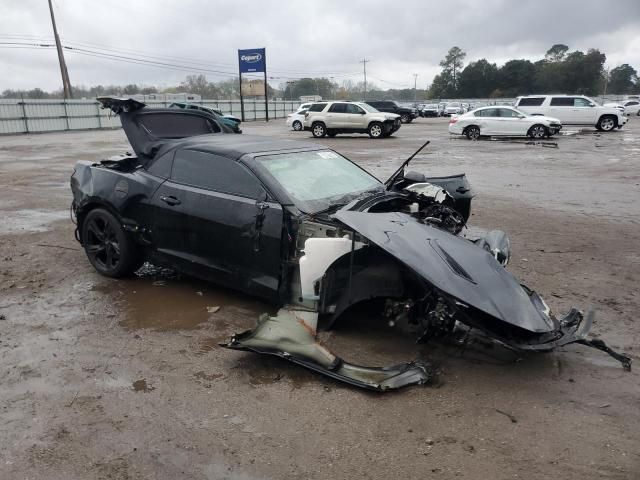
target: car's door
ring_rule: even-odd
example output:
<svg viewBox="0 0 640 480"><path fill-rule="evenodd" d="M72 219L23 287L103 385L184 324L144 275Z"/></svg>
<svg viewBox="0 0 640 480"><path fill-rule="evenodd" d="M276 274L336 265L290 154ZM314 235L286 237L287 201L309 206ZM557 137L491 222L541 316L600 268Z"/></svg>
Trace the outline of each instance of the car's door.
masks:
<svg viewBox="0 0 640 480"><path fill-rule="evenodd" d="M327 114L327 128L346 128L346 109L347 103L333 103L329 108Z"/></svg>
<svg viewBox="0 0 640 480"><path fill-rule="evenodd" d="M545 115L550 117L557 118L564 124L575 124L575 118L573 114L573 108L574 102L573 97L560 96L551 98L549 102L549 107Z"/></svg>
<svg viewBox="0 0 640 480"><path fill-rule="evenodd" d="M597 109L594 103L587 98L583 97L573 97L573 107L571 110L571 122L575 124L591 125L595 125L597 118Z"/></svg>
<svg viewBox="0 0 640 480"><path fill-rule="evenodd" d="M493 135L499 133L499 119L498 112L496 108L489 108L477 112L479 118L478 123L480 127L482 135Z"/></svg>
<svg viewBox="0 0 640 480"><path fill-rule="evenodd" d="M366 119L366 112L362 108L357 105L353 104L346 104L346 110L344 115L345 121L346 126L350 129L363 129L367 128Z"/></svg>
<svg viewBox="0 0 640 480"><path fill-rule="evenodd" d="M499 117L498 124L498 128L501 135L526 135L528 129L524 120L519 113L512 109L507 107L496 108L498 112Z"/></svg>
<svg viewBox="0 0 640 480"><path fill-rule="evenodd" d="M264 297L275 297L278 291L281 269L281 239L283 216L281 205L271 199L257 177L243 165L229 158L195 150L183 149L176 152L170 178L158 188L152 200L157 207L153 225L153 240L156 251L186 273L211 280Z"/></svg>

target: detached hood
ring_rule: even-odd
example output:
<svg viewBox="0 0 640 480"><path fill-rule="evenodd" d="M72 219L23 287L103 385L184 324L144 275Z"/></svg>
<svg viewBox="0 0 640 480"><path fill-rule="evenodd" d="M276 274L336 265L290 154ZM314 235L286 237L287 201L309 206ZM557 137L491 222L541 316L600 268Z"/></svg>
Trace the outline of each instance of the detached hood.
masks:
<svg viewBox="0 0 640 480"><path fill-rule="evenodd" d="M353 229L390 254L436 288L466 304L502 321L535 333L552 332L558 327L547 313L543 304L539 303L539 297L532 298L513 275L500 265L490 253L466 240L420 222L409 215L397 212L374 213L340 210L333 217Z"/></svg>
<svg viewBox="0 0 640 480"><path fill-rule="evenodd" d="M127 99L108 97L100 97L96 99L102 104L103 108L109 108L120 117L123 129L130 143L140 162L144 164L153 158L161 146L184 138L213 133L219 133L224 131L212 114L199 110L168 108L148 108L145 104L132 99Z"/></svg>

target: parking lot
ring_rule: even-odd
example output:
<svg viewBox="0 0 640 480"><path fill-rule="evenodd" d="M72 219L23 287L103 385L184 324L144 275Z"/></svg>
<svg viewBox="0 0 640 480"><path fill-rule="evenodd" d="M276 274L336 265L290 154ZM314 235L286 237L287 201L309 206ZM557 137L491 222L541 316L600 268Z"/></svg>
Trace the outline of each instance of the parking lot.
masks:
<svg viewBox="0 0 640 480"><path fill-rule="evenodd" d="M499 350L459 349L435 343L416 345L414 339L390 328L372 312L356 307L335 330L320 333L321 341L346 360L365 365L386 365L422 358L439 368L435 384L378 395L340 384L283 361L217 347L234 332L253 327L258 315L275 307L223 288L147 268L136 279L114 280L97 275L74 237L69 214L69 178L75 161L100 159L129 149L122 129L0 137L0 375L0 478L217 479L288 478L292 479L351 478L631 479L640 477L640 378L636 367L627 373L607 354L575 344L554 353L517 358ZM640 292L640 117L633 117L625 128L608 133L565 129L562 134L540 142L518 139L470 141L447 134L447 118L417 119L389 138L371 141L366 134L314 140L309 133L288 131L283 121L243 123L243 133L315 141L336 150L384 179L428 139L431 143L409 167L433 176L465 172L475 192L470 223L487 229L500 228L509 233L514 254L508 269L541 294L556 313L574 306L597 311L593 333L638 361Z"/></svg>

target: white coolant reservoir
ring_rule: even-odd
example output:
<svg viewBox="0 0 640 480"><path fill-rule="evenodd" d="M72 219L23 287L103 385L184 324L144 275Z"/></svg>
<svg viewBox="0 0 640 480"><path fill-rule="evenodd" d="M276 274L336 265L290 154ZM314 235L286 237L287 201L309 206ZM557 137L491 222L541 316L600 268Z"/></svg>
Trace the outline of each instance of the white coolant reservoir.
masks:
<svg viewBox="0 0 640 480"><path fill-rule="evenodd" d="M352 245L351 239L346 237L342 238L310 238L305 241L304 250L305 254L300 258L299 263L302 295L304 299L316 300L320 297L314 294L314 283L321 279L328 267L337 259L351 251ZM356 241L354 249L362 248L363 244Z"/></svg>

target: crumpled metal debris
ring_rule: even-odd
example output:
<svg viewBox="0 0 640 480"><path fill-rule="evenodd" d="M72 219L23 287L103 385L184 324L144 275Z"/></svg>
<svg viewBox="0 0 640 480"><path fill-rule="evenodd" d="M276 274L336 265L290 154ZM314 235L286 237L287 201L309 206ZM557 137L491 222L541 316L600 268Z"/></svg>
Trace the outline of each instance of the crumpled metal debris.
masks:
<svg viewBox="0 0 640 480"><path fill-rule="evenodd" d="M421 362L411 362L385 367L367 367L351 364L336 356L316 340L317 312L298 310L285 307L279 310L275 318L265 314L260 317L256 328L233 336L228 342L220 345L228 348L278 356L332 378L360 387L371 390L384 391L417 384L422 385L428 383L433 377L432 369L428 364Z"/></svg>

